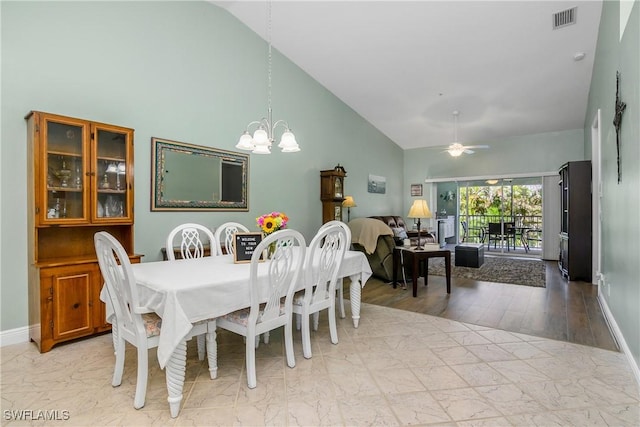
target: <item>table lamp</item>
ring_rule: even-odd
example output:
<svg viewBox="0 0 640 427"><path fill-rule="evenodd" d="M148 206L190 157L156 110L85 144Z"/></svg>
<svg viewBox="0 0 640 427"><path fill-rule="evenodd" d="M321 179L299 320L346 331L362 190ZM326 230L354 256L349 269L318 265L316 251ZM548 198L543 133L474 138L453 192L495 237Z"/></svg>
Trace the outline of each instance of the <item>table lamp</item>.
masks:
<svg viewBox="0 0 640 427"><path fill-rule="evenodd" d="M342 206L347 208L348 218L348 223L350 220L350 208L353 207L357 207L357 206L352 196L345 196L345 198L343 202L342 201Z"/></svg>
<svg viewBox="0 0 640 427"><path fill-rule="evenodd" d="M431 218L432 214L425 200L419 199L414 201L407 216L410 218L418 218L417 228L418 226L418 240L416 249L419 250L423 249L421 246L420 233L421 227L420 218Z"/></svg>

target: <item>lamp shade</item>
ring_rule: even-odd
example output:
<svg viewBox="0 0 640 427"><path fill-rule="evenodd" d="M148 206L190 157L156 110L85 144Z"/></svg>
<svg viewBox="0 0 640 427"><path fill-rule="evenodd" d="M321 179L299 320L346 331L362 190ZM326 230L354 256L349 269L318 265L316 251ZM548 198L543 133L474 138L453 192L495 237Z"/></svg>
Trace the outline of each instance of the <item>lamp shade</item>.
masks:
<svg viewBox="0 0 640 427"><path fill-rule="evenodd" d="M263 128L259 128L254 132L253 139L254 145L259 146L267 146L270 144L269 137L267 133Z"/></svg>
<svg viewBox="0 0 640 427"><path fill-rule="evenodd" d="M252 153L257 154L271 154L270 150L268 145L258 145L256 144L254 149L253 149Z"/></svg>
<svg viewBox="0 0 640 427"><path fill-rule="evenodd" d="M297 145L294 134L289 130L287 130L282 134L280 142L277 146L282 149L285 148L295 146Z"/></svg>
<svg viewBox="0 0 640 427"><path fill-rule="evenodd" d="M296 152L300 151L299 145L298 145L294 135L291 131L287 129L283 134L280 142L278 146L282 149L282 152Z"/></svg>
<svg viewBox="0 0 640 427"><path fill-rule="evenodd" d="M431 218L432 214L425 200L419 199L414 201L407 216L410 218Z"/></svg>
<svg viewBox="0 0 640 427"><path fill-rule="evenodd" d="M253 139L250 134L246 131L241 135L241 136L237 144L236 143L236 148L244 150L253 150L255 147L253 143Z"/></svg>
<svg viewBox="0 0 640 427"><path fill-rule="evenodd" d="M352 207L357 207L357 206L352 196L345 196L345 198L343 202L342 201L342 206L345 207L349 208Z"/></svg>

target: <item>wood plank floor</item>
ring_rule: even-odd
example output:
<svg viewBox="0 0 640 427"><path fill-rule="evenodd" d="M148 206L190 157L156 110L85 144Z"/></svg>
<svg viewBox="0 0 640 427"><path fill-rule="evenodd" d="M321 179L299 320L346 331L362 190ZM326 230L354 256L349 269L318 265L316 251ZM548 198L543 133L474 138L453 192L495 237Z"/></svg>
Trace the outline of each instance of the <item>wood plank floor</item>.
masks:
<svg viewBox="0 0 640 427"><path fill-rule="evenodd" d="M418 280L418 296L413 299L410 282L404 291L400 285L396 289L376 277L369 278L362 293L362 302L427 314L463 322L531 335L618 351L617 346L607 326L600 306L597 300L597 287L585 282L577 281L567 282L560 273L556 261L543 261L546 265L546 288L492 283L453 277L451 294L447 296L445 277L430 275L427 288L422 277ZM345 297L349 296L347 279L345 283Z"/></svg>

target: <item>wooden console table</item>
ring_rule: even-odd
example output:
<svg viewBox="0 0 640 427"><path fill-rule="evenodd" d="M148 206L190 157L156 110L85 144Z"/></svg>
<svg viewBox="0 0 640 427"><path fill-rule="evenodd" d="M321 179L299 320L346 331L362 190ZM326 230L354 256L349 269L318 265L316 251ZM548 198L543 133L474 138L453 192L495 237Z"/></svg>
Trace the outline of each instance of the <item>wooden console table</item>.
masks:
<svg viewBox="0 0 640 427"><path fill-rule="evenodd" d="M451 252L448 250L418 250L414 247L395 246L393 253L393 287L396 288L397 284L397 268L400 263L397 259L402 255L404 257L409 256L412 260L411 265L411 272L413 288L413 297L417 297L417 278L420 273L419 267L422 263L424 266L424 277L425 287L428 283L428 259L431 258L443 257L445 261L446 279L447 293L451 294Z"/></svg>

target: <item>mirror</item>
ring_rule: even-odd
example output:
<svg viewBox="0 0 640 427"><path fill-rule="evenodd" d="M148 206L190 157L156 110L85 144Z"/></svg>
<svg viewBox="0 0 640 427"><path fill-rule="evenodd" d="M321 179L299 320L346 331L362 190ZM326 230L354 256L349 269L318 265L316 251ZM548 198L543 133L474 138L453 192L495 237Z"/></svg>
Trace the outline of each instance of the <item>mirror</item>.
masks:
<svg viewBox="0 0 640 427"><path fill-rule="evenodd" d="M153 137L152 142L153 171L152 176L152 211L191 210L229 210L248 211L248 176L249 158L248 154L239 153L162 139Z"/></svg>

